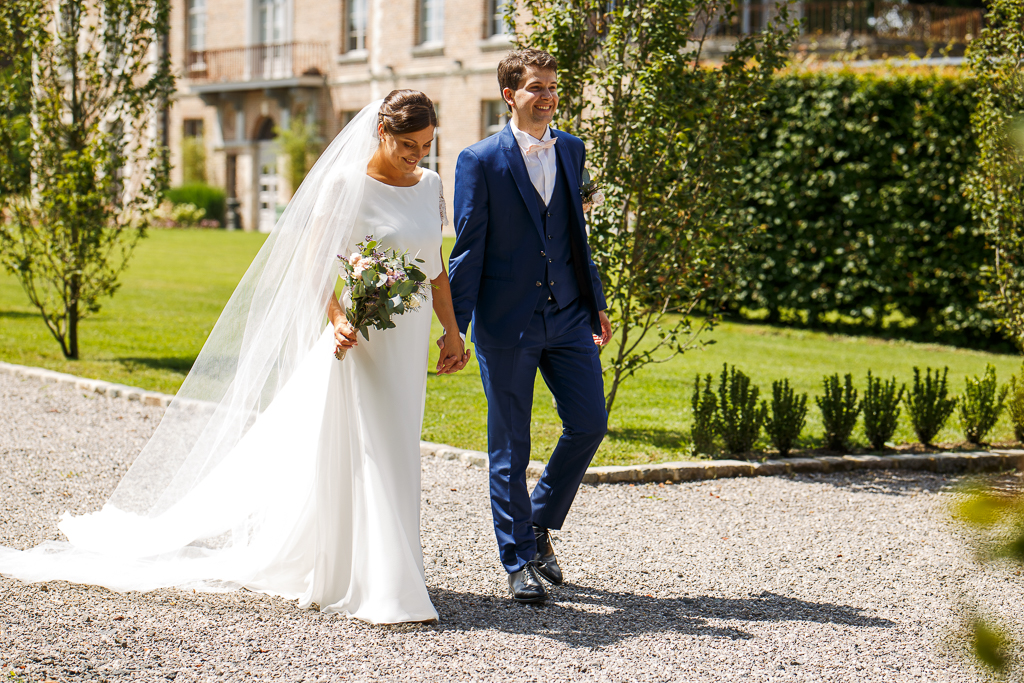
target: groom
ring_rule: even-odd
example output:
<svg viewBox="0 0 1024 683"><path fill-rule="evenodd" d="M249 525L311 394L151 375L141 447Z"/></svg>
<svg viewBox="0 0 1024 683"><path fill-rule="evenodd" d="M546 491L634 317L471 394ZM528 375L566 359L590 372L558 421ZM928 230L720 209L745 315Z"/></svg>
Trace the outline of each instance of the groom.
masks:
<svg viewBox="0 0 1024 683"><path fill-rule="evenodd" d="M498 82L512 120L502 131L462 151L457 162L454 199L457 240L450 258L450 282L457 323L464 333L470 322L487 401L491 507L501 561L508 574L512 597L519 602L541 602L548 596L539 576L556 585L563 581L548 531L560 529L587 468L608 427L598 349L612 337L600 280L590 256L580 189L586 148L580 139L549 127L558 103L555 59L546 52L528 49L511 52L498 66ZM530 495L526 481L534 384L538 368L555 399L564 430L539 481Z"/></svg>

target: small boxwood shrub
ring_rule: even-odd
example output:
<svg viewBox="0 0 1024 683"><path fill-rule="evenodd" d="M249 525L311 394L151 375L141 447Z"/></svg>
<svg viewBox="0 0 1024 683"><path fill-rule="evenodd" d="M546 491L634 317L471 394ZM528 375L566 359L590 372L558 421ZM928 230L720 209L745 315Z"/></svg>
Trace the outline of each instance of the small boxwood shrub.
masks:
<svg viewBox="0 0 1024 683"><path fill-rule="evenodd" d="M695 378L693 395L691 400L694 422L691 431L691 438L695 454L713 455L715 451L715 435L717 411L717 399L712 387L712 375L707 373L703 387L699 373Z"/></svg>
<svg viewBox="0 0 1024 683"><path fill-rule="evenodd" d="M905 391L905 385L897 388L896 378L884 381L880 378L873 377L869 369L867 377L867 385L863 401L864 424L865 434L874 449L882 450L894 434L898 426L899 417L901 413L900 404Z"/></svg>
<svg viewBox="0 0 1024 683"><path fill-rule="evenodd" d="M764 417L764 413L758 403L760 391L743 372L724 364L718 387L718 408L716 420L716 432L721 438L727 451L733 455L750 451L759 436Z"/></svg>
<svg viewBox="0 0 1024 683"><path fill-rule="evenodd" d="M913 428L920 442L925 445L931 445L934 438L943 427L956 408L956 397L948 397L948 367L943 369L941 376L936 369L933 377L931 367L927 368L923 381L919 368L915 366L913 388L906 394L905 401Z"/></svg>
<svg viewBox="0 0 1024 683"><path fill-rule="evenodd" d="M852 375L846 374L841 387L838 373L823 378L824 395L815 399L822 415L826 443L829 449L838 452L845 452L851 435L861 410L858 394L852 383Z"/></svg>
<svg viewBox="0 0 1024 683"><path fill-rule="evenodd" d="M959 403L959 417L965 438L972 444L980 444L995 425L1004 408L1009 386L1004 386L1000 389L997 385L995 368L989 363L983 377L965 377L965 392Z"/></svg>
<svg viewBox="0 0 1024 683"><path fill-rule="evenodd" d="M1022 364L1020 375L1013 375L1010 380L1009 385L1009 392L1007 405L1014 432L1015 438L1018 443L1024 443L1024 364Z"/></svg>
<svg viewBox="0 0 1024 683"><path fill-rule="evenodd" d="M806 423L808 394L796 395L786 379L779 381L774 381L772 385L772 401L769 407L766 401L762 401L762 411L765 429L780 456L787 456Z"/></svg>

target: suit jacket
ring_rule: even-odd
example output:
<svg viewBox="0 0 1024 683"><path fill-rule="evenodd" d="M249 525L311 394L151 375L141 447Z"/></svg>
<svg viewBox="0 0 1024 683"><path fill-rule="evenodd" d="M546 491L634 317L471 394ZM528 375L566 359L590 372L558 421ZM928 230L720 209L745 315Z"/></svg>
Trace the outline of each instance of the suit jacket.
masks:
<svg viewBox="0 0 1024 683"><path fill-rule="evenodd" d="M460 330L464 333L472 319L473 342L493 348L508 348L517 345L535 310L539 294L536 285L544 280L546 261L544 254L545 238L538 198L511 129L507 125L502 131L467 148L460 153L456 168L454 203L456 242L449 261L449 274L455 314ZM583 305L590 309L593 332L600 335L599 311L606 309L601 282L588 245L580 187L586 147L579 138L552 128L559 173L567 184L571 198L569 230L573 266Z"/></svg>

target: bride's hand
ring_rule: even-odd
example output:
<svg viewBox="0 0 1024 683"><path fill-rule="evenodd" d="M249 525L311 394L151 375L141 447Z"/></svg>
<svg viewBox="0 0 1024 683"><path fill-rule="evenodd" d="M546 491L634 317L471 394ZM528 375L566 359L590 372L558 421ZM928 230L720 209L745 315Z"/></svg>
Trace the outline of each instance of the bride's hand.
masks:
<svg viewBox="0 0 1024 683"><path fill-rule="evenodd" d="M436 374L451 374L464 368L469 361L471 352L465 349L463 340L458 332L447 332L437 340L437 344L441 351L439 357L436 369Z"/></svg>
<svg viewBox="0 0 1024 683"><path fill-rule="evenodd" d="M356 330L350 325L346 319L341 318L334 323L334 333L336 344L335 352L345 349L348 350L358 345L356 334Z"/></svg>

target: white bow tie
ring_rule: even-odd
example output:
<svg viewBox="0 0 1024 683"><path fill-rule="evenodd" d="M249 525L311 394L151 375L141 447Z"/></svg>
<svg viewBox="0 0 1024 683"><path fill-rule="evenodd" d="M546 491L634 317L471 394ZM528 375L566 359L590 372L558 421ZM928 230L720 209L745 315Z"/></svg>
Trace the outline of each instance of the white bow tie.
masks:
<svg viewBox="0 0 1024 683"><path fill-rule="evenodd" d="M526 149L524 153L528 156L553 147L557 141L556 137L544 142L539 143L541 144L530 144Z"/></svg>

